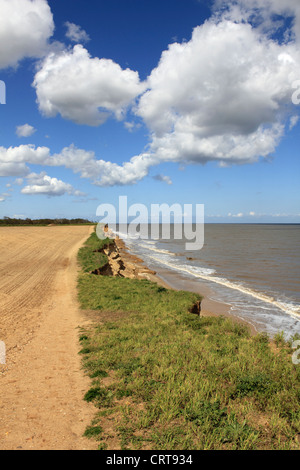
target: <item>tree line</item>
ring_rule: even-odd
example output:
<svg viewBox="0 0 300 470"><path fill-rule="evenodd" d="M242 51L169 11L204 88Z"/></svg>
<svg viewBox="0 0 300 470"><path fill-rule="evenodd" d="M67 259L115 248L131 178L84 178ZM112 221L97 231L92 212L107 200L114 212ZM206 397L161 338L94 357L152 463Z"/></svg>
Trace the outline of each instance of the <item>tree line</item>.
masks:
<svg viewBox="0 0 300 470"><path fill-rule="evenodd" d="M24 219L20 219L7 217L2 218L4 219L0 219L0 226L34 226L38 225L42 226L53 225L75 225L90 224L94 223L86 219L81 218L69 219L64 218L54 219L44 218L46 219L32 219L28 218Z"/></svg>

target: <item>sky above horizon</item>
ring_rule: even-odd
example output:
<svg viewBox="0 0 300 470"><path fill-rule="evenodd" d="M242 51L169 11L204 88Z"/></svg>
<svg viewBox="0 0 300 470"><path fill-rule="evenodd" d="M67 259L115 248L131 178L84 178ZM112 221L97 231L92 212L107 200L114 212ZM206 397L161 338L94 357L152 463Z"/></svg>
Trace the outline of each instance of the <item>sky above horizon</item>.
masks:
<svg viewBox="0 0 300 470"><path fill-rule="evenodd" d="M300 4L298 0L229 0L163 0L0 0L0 102L0 187L0 217L36 218L81 217L95 220L99 204L112 204L118 207L119 196L127 196L129 204L144 204L150 209L151 204L205 204L205 222L264 223L300 223L299 159L300 127Z"/></svg>

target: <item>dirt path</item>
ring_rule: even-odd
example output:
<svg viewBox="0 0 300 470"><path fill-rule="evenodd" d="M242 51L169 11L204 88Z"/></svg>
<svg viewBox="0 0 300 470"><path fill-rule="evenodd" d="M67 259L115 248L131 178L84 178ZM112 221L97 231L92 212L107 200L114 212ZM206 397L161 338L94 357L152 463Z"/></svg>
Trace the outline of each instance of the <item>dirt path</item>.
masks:
<svg viewBox="0 0 300 470"><path fill-rule="evenodd" d="M5 367L0 365L0 449L71 450L96 448L95 442L82 438L85 427L90 424L95 411L94 407L83 401L83 395L89 387L89 379L85 377L80 364L78 337L78 326L84 325L85 319L81 317L76 298L76 287L77 269L76 256L79 248L91 232L91 227L0 228L0 340L5 342L7 351Z"/></svg>

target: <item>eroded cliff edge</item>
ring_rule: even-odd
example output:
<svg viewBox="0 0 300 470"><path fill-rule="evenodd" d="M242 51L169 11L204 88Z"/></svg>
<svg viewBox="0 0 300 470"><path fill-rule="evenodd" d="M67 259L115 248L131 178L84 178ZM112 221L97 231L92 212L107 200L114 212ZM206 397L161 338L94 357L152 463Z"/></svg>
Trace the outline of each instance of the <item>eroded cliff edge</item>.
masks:
<svg viewBox="0 0 300 470"><path fill-rule="evenodd" d="M99 250L101 252L107 256L107 262L103 267L99 268L92 272L92 274L121 277L133 279L145 279L158 282L155 276L156 272L151 270L144 265L142 260L136 256L128 252L124 243L121 239L117 238L107 245Z"/></svg>

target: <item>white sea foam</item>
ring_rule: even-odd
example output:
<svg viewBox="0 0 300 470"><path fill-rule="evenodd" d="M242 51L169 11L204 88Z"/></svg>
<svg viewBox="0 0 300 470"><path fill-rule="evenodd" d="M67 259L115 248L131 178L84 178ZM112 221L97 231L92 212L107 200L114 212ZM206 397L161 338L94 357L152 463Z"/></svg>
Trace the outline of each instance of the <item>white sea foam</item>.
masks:
<svg viewBox="0 0 300 470"><path fill-rule="evenodd" d="M166 254L171 256L175 256L175 253L173 253L167 250L161 249L151 246L152 244L149 246L142 244L138 245L142 248L146 248L148 250L159 253ZM155 243L154 241L153 245Z"/></svg>
<svg viewBox="0 0 300 470"><path fill-rule="evenodd" d="M177 265L163 258L157 258L153 256L148 257L159 263L181 272L187 273L189 275L206 280L207 281L216 283L223 286L240 292L263 302L270 304L274 307L276 307L299 321L300 321L300 305L280 301L271 296L253 290L241 284L233 282L221 277L215 276L215 270L199 267L184 265Z"/></svg>

